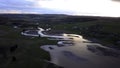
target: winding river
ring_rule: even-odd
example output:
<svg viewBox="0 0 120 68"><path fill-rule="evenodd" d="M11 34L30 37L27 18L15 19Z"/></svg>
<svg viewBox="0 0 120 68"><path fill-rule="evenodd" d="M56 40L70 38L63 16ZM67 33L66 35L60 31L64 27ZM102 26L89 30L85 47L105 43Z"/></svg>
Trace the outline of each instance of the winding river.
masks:
<svg viewBox="0 0 120 68"><path fill-rule="evenodd" d="M64 43L62 42L67 42L66 43L70 41L69 39L69 41L58 41L63 43L61 43L61 46L57 45L46 45L39 47L49 52L51 56L51 62L64 67L65 68L120 68L120 51L118 50L103 46L102 45L97 43L93 43L90 41L85 39L81 36L79 37L71 37L74 39L70 40L73 42L72 43L67 45ZM70 38L67 36L67 37L63 35L64 36L45 35L42 33L43 29L40 29L40 31L38 33L43 36L46 37L56 38L63 37L63 39ZM67 35L69 34L65 34Z"/></svg>

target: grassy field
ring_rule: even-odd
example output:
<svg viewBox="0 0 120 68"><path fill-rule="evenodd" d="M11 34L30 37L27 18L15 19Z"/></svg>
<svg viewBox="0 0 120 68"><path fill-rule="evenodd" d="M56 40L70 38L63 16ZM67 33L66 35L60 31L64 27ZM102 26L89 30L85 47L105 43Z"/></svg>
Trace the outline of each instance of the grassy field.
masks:
<svg viewBox="0 0 120 68"><path fill-rule="evenodd" d="M45 67L43 66L47 63L42 60L46 59L44 60L50 60L50 56L49 53L41 49L40 48L41 45L50 44L56 44L56 41L51 41L46 39L48 38L44 38L36 37L35 38L23 36L19 33L23 30L21 28L15 29L14 28L10 26L6 26L0 25L0 47L4 47L4 48L8 49L7 54L7 58L0 58L0 68L40 68ZM12 46L16 45L17 43L18 47L15 52L11 53L9 52L9 48ZM14 61L12 61L12 57L15 56L16 58L16 60Z"/></svg>
<svg viewBox="0 0 120 68"><path fill-rule="evenodd" d="M102 32L103 31L107 32L120 33L120 29L119 31L120 27L120 23L118 22L119 23L113 22L107 23L95 21L92 22L83 22L70 24L64 24L66 23L62 24L59 24L53 27L55 29L61 29L68 30L72 30L73 27L76 26L80 28L87 28L93 25L99 24L103 26ZM78 31L77 29L76 31Z"/></svg>

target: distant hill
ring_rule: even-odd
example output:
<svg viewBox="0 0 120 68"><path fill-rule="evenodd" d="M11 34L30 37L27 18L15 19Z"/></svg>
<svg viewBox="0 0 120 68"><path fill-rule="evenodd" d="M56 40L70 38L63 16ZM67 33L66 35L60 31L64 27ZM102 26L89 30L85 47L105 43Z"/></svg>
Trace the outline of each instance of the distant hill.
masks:
<svg viewBox="0 0 120 68"><path fill-rule="evenodd" d="M120 18L105 17L90 16L74 16L70 15L58 14L0 14L0 23L5 22L16 22L14 23L18 22L16 23L20 22L23 23L21 22L28 23L70 23L81 22L96 21L103 21L101 20L110 21L119 21Z"/></svg>

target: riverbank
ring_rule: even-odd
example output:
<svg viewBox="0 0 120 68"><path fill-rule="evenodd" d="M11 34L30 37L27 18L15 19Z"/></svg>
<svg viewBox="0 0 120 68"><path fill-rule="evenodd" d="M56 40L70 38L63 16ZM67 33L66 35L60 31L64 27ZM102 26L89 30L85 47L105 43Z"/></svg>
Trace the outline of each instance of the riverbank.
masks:
<svg viewBox="0 0 120 68"><path fill-rule="evenodd" d="M109 43L106 41L98 38L94 38L86 37L86 39L87 39L94 43L98 43L102 45L103 46L109 47L112 48L119 50L120 50L120 46L118 46L114 44Z"/></svg>

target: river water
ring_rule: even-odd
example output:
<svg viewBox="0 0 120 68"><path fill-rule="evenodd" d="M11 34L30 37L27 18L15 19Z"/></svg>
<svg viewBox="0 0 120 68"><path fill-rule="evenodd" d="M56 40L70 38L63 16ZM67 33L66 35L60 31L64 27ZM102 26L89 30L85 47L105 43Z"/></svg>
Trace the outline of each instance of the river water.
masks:
<svg viewBox="0 0 120 68"><path fill-rule="evenodd" d="M118 50L111 48L103 46L102 45L97 43L93 43L90 41L83 38L83 37L79 35L79 36L74 34L70 34L68 35L71 36L72 36L72 42L72 46L71 44L65 45L65 43L62 42L65 42L67 41L59 41L59 45L60 43L62 45L60 46L56 45L44 45L39 48L41 48L49 52L51 57L51 61L49 61L60 66L63 66L65 68L120 68L120 50ZM32 33L33 34L28 34L29 31L28 31L24 33L23 32L21 33L22 35L31 36L38 36L51 38L56 38L58 39L53 39L54 40L60 40L62 37L62 40L69 40L69 38L71 39L71 37L67 37L69 36L67 35L69 34L63 34L63 36L49 35L45 35L45 34L41 32L46 30L43 29L41 28L40 27L37 35ZM53 40L51 39L49 39L49 40ZM64 44L62 44L61 43L63 43Z"/></svg>
<svg viewBox="0 0 120 68"><path fill-rule="evenodd" d="M89 41L84 39L78 38L74 38L73 43L74 41L74 44L69 46L70 45L66 46L62 46L60 47L56 45L47 45L41 46L41 48L49 52L51 56L51 62L64 67L65 68L120 68L120 51L118 50L113 49L108 47L103 46L97 43L92 43Z"/></svg>

